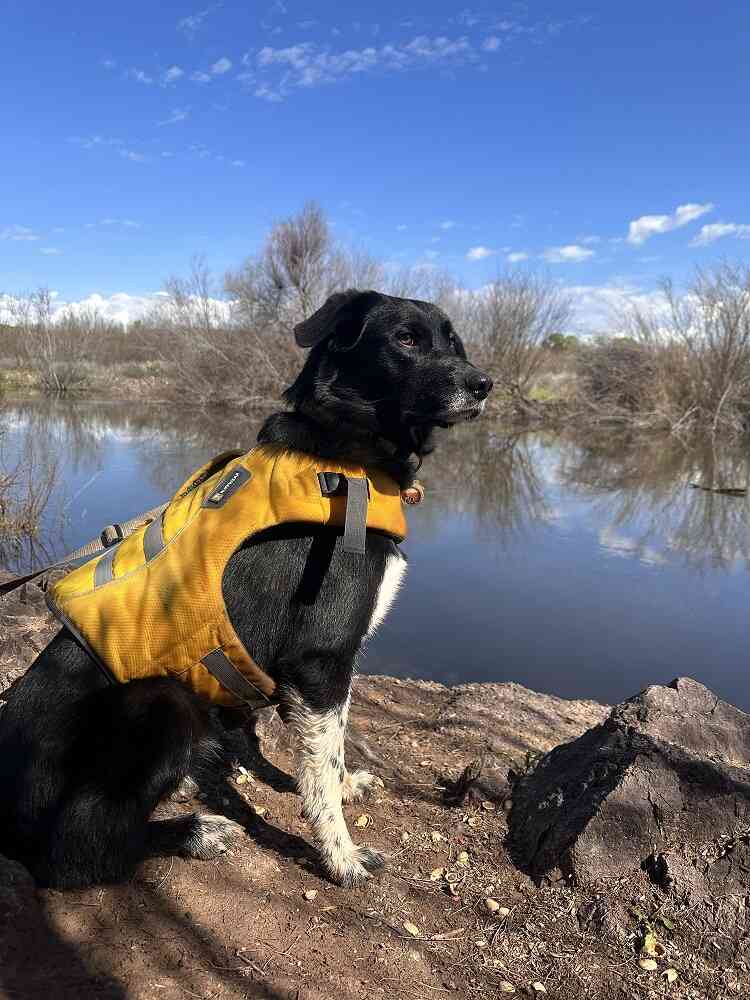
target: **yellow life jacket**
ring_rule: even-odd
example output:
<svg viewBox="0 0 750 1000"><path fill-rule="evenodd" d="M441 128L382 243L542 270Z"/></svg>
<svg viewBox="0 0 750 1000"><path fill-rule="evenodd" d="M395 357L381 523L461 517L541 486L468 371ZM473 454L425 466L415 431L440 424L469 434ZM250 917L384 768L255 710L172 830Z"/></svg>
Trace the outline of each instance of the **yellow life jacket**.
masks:
<svg viewBox="0 0 750 1000"><path fill-rule="evenodd" d="M222 597L222 577L229 558L251 535L285 523L296 522L345 527L344 548L364 552L365 530L377 530L401 542L408 533L399 487L386 472L319 459L275 445L262 445L245 454L225 453L199 470L180 488L162 514L95 558L72 571L48 590L48 606L110 676L120 682L155 676L176 677L210 702L231 707L262 702L273 697L275 683L243 646L231 623Z"/></svg>

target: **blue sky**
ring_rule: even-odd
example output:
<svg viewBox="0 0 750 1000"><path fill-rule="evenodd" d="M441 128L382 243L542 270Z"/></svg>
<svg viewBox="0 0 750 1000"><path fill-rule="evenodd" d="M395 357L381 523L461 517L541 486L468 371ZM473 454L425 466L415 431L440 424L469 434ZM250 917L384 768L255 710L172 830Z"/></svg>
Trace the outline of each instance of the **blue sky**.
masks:
<svg viewBox="0 0 750 1000"><path fill-rule="evenodd" d="M504 267L541 268L577 294L584 327L601 303L626 291L647 295L663 273L684 279L695 265L727 257L746 260L750 249L748 106L750 5L737 2L533 2L466 6L414 0L374 5L262 0L257 4L152 2L53 4L6 0L2 12L3 193L0 205L0 292L17 292L47 283L65 302L97 296L118 315L130 313L172 273L185 273L191 255L203 252L218 273L257 249L270 225L314 197L322 203L341 238L395 264L424 263L449 269L469 286L479 286Z"/></svg>

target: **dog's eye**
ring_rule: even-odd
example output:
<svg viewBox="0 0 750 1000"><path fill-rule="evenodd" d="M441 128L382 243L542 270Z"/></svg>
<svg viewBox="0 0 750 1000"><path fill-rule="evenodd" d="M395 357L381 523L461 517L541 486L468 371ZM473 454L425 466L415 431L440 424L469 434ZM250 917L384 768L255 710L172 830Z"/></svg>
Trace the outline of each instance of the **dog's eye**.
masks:
<svg viewBox="0 0 750 1000"><path fill-rule="evenodd" d="M416 346L416 339L413 334L412 334L407 331L404 331L397 334L397 341L401 346L409 348Z"/></svg>

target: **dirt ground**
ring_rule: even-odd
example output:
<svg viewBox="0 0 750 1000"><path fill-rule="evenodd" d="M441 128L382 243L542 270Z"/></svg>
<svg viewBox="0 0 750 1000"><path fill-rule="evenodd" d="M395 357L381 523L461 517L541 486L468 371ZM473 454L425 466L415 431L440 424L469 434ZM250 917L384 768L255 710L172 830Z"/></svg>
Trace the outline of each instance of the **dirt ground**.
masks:
<svg viewBox="0 0 750 1000"><path fill-rule="evenodd" d="M700 943L688 913L636 875L625 884L585 892L560 882L540 888L513 866L503 846L510 789L507 772L533 766L536 755L602 721L606 706L537 694L514 684L467 685L451 689L435 683L361 676L356 682L348 763L377 772L386 785L372 800L344 807L354 839L380 848L390 856L385 872L357 891L332 886L319 869L295 790L291 748L276 717L262 721L257 742L240 729L226 734L225 762L197 776L200 790L195 800L164 804L161 816L197 809L222 813L242 823L245 831L229 854L211 863L164 857L145 863L131 884L66 893L37 890L16 864L0 865L0 998L100 998L266 998L270 1000L327 1000L372 997L436 1000L441 997L527 996L707 1000L746 995L750 989L742 956L703 927ZM30 604L6 601L0 607L0 690L23 670L54 630L34 594ZM443 792L466 765L482 756L482 776L461 806L446 806ZM656 930L664 948L652 971L639 966L645 926ZM616 924L604 902L615 895L630 924Z"/></svg>

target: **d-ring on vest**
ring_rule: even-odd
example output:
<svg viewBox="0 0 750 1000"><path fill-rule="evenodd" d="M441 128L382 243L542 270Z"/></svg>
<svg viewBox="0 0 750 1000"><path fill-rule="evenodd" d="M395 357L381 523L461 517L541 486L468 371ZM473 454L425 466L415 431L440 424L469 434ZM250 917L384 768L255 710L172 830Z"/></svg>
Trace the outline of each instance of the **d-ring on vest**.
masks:
<svg viewBox="0 0 750 1000"><path fill-rule="evenodd" d="M153 676L175 676L211 702L230 707L265 702L274 696L275 683L243 646L231 623L222 597L222 577L229 558L247 539L263 530L286 523L297 522L344 527L344 549L363 553L366 530L378 530L401 542L407 531L398 484L382 471L332 462L274 446L263 445L239 457L235 455L216 472L216 459L191 476L159 516L93 560L72 571L49 590L47 600L51 611L69 628L111 678L121 682Z"/></svg>

